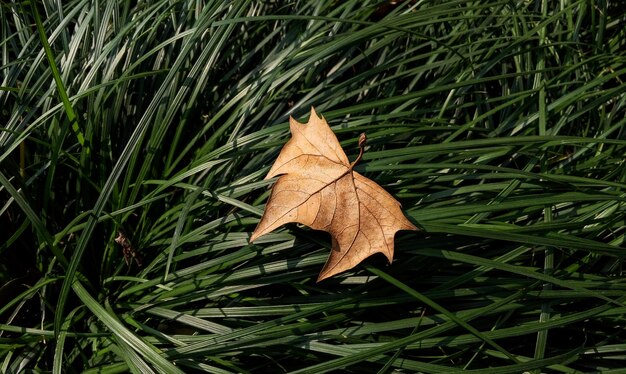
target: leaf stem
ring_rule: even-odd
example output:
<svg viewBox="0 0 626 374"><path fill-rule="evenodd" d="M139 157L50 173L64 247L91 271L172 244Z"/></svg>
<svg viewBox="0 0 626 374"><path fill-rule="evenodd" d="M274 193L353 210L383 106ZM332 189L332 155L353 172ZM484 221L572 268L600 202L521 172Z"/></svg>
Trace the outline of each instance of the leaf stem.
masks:
<svg viewBox="0 0 626 374"><path fill-rule="evenodd" d="M366 133L362 133L359 138L359 142L358 144L360 148L360 152L357 158L351 163L350 167L351 169L361 160L364 153L364 148L366 144L367 138L365 134Z"/></svg>

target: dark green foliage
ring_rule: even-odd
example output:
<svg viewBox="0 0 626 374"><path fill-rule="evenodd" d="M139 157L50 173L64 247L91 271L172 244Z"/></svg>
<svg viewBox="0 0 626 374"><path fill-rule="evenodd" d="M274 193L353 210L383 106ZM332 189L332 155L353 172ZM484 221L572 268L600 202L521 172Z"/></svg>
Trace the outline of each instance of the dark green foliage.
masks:
<svg viewBox="0 0 626 374"><path fill-rule="evenodd" d="M463 369L497 373L606 371L625 367L626 280L623 275L626 189L626 10L619 2L591 1L341 1L300 2L244 1L76 1L2 2L0 13L0 371L114 372L321 373L449 372ZM421 232L398 234L394 264L376 255L352 271L317 284L315 280L331 246L327 234L292 225L249 244L248 239L260 217L272 181L262 180L288 135L287 120L290 114L305 122L311 104L330 122L352 161L356 155L358 134L367 132L368 148L358 169L396 196Z"/></svg>

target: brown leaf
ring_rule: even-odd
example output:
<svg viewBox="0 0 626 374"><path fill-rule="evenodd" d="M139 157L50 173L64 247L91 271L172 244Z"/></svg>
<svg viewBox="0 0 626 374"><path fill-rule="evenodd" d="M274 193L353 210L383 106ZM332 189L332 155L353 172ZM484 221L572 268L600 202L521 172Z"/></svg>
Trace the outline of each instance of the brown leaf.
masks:
<svg viewBox="0 0 626 374"><path fill-rule="evenodd" d="M351 164L325 119L317 116L312 107L308 124L302 124L290 117L290 129L292 137L283 148L265 179L281 175L274 186L262 217L251 237L251 241L289 222L298 222L314 229L330 232L332 239L332 251L319 276L319 281L352 268L374 253L382 252L391 263L393 257L395 233L400 230L417 230L415 226L405 218L400 208L400 203L376 183L354 171L353 167L361 158L366 139L363 133L358 143L362 151L356 161Z"/></svg>

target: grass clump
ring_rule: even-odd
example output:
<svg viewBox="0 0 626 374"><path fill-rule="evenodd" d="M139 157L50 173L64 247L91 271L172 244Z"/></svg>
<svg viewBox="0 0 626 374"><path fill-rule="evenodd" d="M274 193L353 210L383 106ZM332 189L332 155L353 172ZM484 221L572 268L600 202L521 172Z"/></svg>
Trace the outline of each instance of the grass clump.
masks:
<svg viewBox="0 0 626 374"><path fill-rule="evenodd" d="M447 372L461 370L501 373L538 372L604 372L624 367L625 282L623 277L625 198L625 10L613 3L580 1L531 3L492 1L314 2L170 2L73 2L3 3L0 7L0 179L2 243L0 250L0 356L2 372L300 372ZM396 236L396 260L389 266L377 255L351 271L318 284L314 282L331 246L327 234L292 225L249 244L249 236L260 217L271 183L262 179L288 136L288 116L303 120L311 105L330 122L352 161L358 152L358 133L367 132L368 148L358 169L401 200L406 214L423 231Z"/></svg>

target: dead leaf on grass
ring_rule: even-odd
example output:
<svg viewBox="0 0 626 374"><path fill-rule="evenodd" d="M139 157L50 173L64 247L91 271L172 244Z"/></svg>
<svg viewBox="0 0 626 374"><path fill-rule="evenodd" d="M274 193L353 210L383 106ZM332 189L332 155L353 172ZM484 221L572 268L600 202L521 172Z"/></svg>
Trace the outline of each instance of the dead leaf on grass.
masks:
<svg viewBox="0 0 626 374"><path fill-rule="evenodd" d="M308 124L302 124L290 117L290 129L292 137L283 148L265 179L280 176L274 186L262 217L251 237L252 241L286 223L297 222L315 229L330 232L332 239L332 251L318 278L319 281L350 269L372 254L382 252L391 263L393 258L395 233L400 230L418 230L402 213L400 203L376 183L353 170L354 165L361 159L366 140L365 133L359 138L360 154L354 162L350 163L340 144L324 118L318 117L312 107Z"/></svg>

